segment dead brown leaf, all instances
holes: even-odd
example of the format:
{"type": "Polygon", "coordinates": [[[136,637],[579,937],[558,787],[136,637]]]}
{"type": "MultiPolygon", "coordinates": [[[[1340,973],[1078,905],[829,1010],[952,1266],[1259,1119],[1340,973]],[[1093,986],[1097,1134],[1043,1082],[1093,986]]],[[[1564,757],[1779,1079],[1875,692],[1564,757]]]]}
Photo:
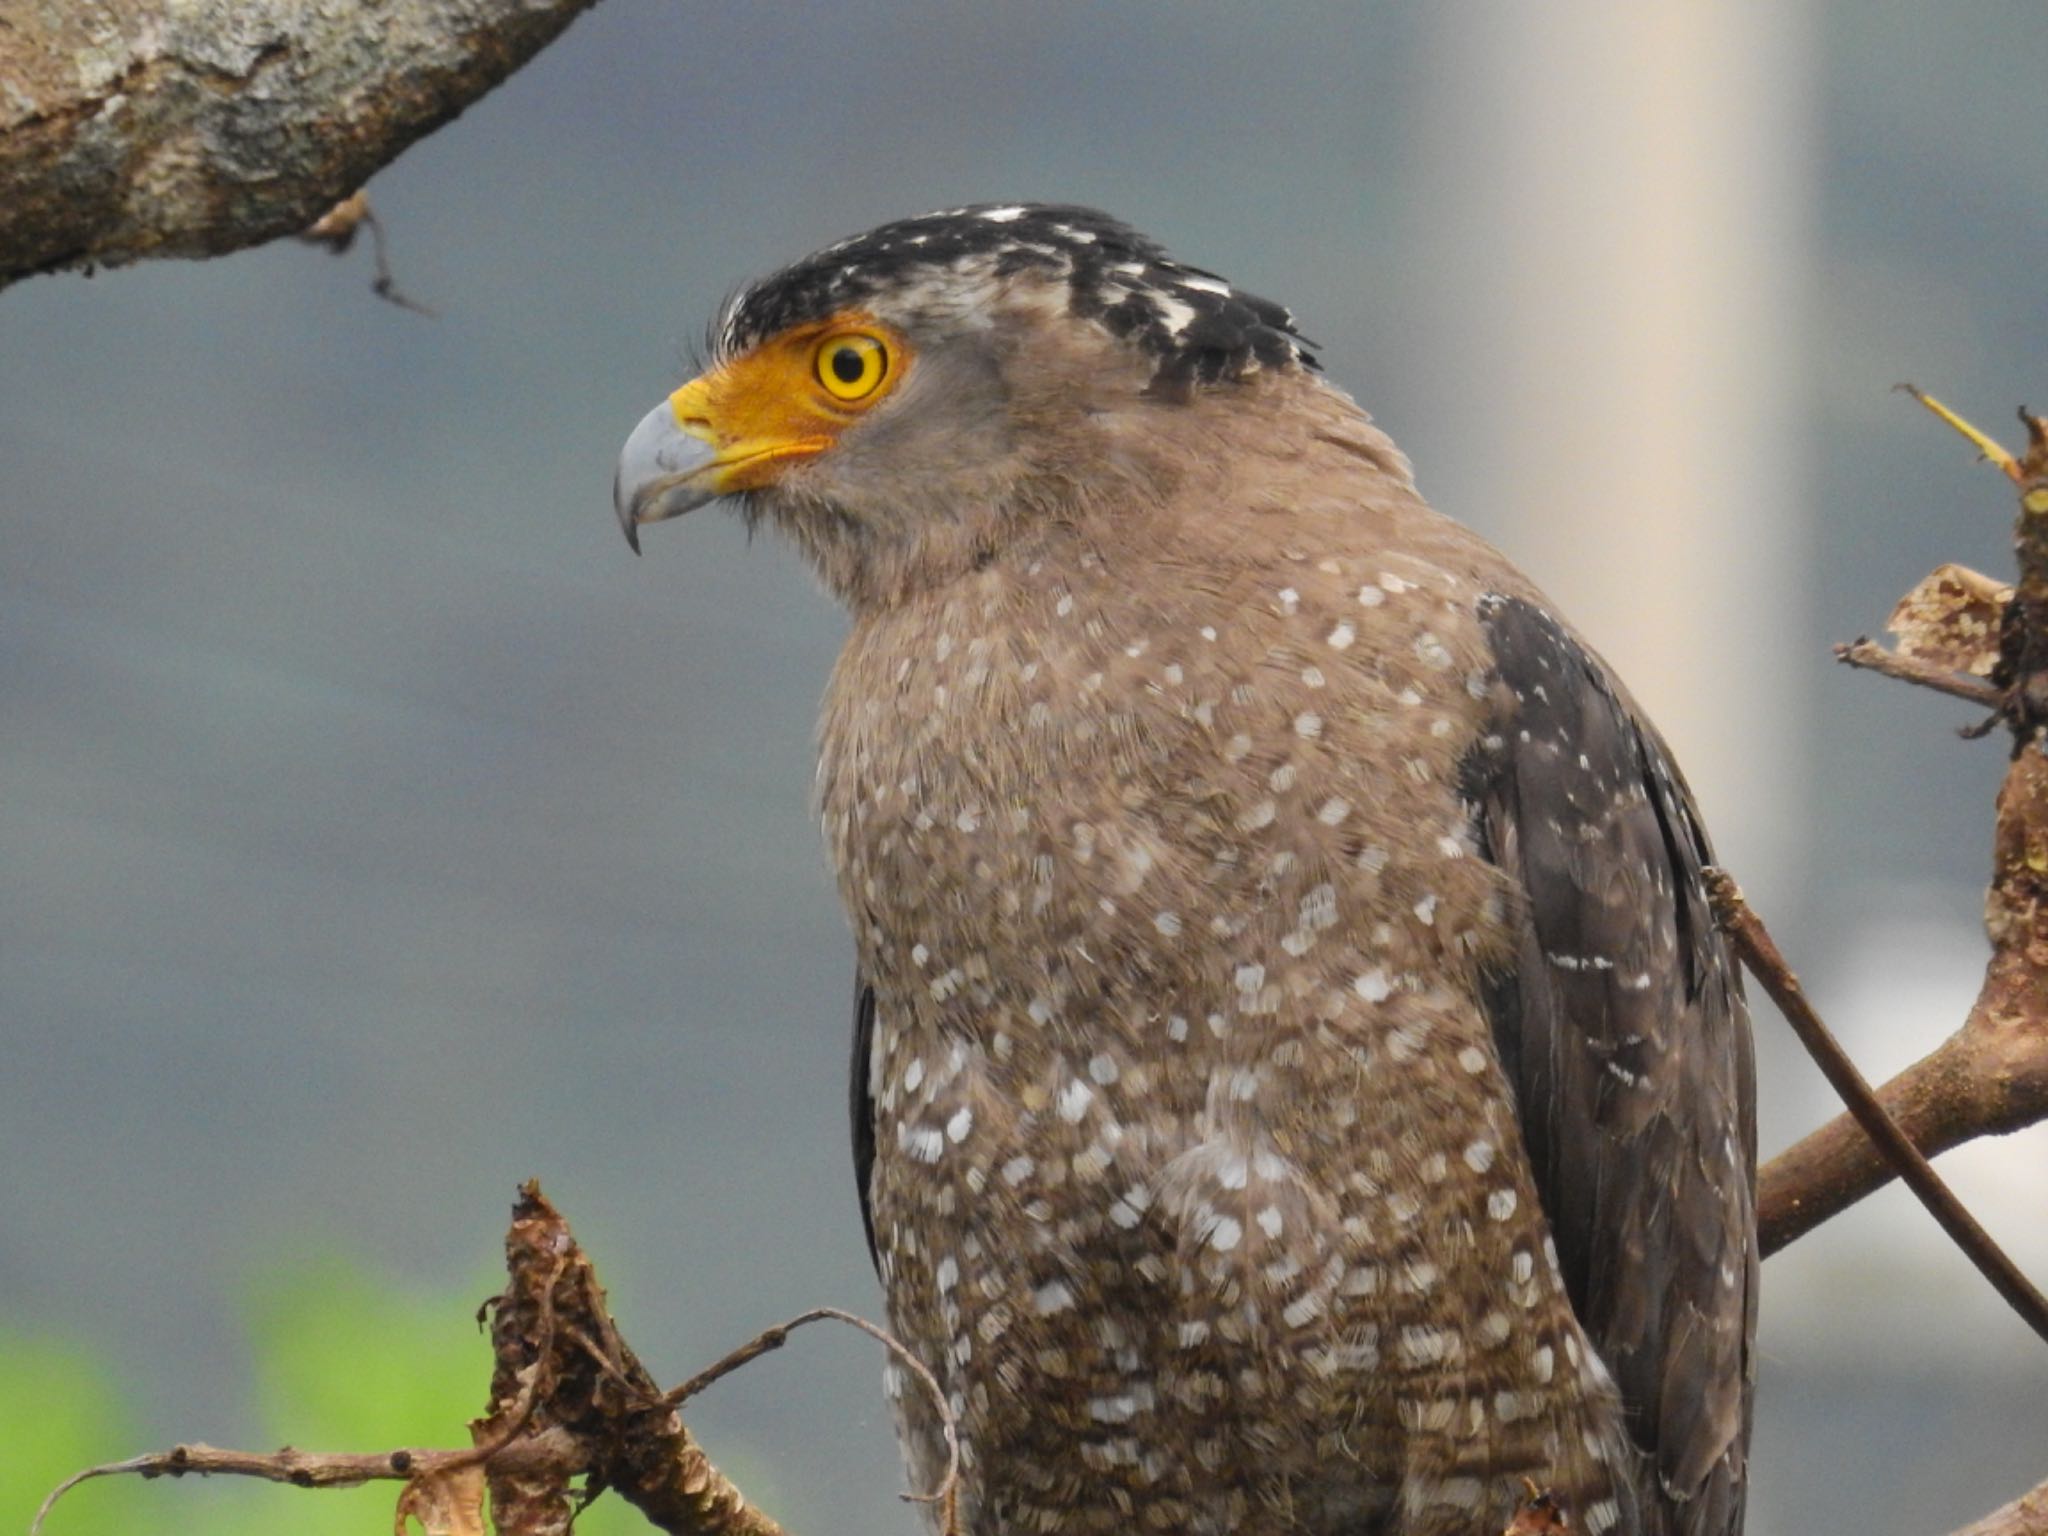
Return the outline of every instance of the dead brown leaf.
{"type": "Polygon", "coordinates": [[[2013,597],[2013,589],[1982,573],[1951,563],[1936,568],[1901,599],[1886,621],[1887,630],[1898,637],[1897,651],[1900,655],[1978,677],[1989,677],[1998,659],[2005,607],[2013,597]]]}
{"type": "Polygon", "coordinates": [[[417,1520],[428,1536],[485,1536],[484,1511],[485,1479],[482,1465],[465,1465],[447,1471],[422,1473],[407,1483],[397,1502],[393,1536],[407,1536],[407,1517],[417,1520]]]}

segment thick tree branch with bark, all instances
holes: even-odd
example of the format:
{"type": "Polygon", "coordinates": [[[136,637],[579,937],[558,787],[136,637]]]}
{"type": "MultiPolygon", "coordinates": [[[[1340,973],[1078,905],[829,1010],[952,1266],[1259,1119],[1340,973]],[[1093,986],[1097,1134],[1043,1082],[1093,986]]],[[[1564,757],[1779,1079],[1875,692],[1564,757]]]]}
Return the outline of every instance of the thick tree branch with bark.
{"type": "Polygon", "coordinates": [[[90,264],[117,265],[146,256],[215,256],[305,229],[406,148],[481,98],[547,44],[595,0],[388,0],[376,5],[297,0],[16,0],[0,17],[0,288],[34,273],[90,264]]]}
{"type": "Polygon", "coordinates": [[[2033,1489],[1968,1526],[1955,1532],[1951,1536],[2037,1536],[2048,1529],[2048,1482],[2044,1482],[2033,1489]]]}

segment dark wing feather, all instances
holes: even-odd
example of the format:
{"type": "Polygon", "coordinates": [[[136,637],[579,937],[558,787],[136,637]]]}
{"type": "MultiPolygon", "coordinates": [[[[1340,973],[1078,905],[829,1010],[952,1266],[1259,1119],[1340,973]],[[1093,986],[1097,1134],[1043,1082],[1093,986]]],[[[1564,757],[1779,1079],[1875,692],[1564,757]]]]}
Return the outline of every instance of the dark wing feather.
{"type": "Polygon", "coordinates": [[[875,1156],[875,1118],[873,1101],[869,1086],[870,1060],[876,1009],[874,989],[856,974],[849,1101],[854,1168],[861,1215],[871,1260],[879,1267],[870,1193],[870,1185],[875,1156]]]}
{"type": "Polygon", "coordinates": [[[1474,753],[1467,787],[1485,851],[1522,889],[1517,962],[1489,987],[1492,1022],[1572,1302],[1618,1386],[1648,1471],[1641,1528],[1652,1536],[1725,1536],[1740,1529],[1751,1401],[1756,1286],[1754,1072],[1748,1022],[1735,963],[1712,919],[1701,877],[1711,854],[1687,790],[1663,746],[1596,657],[1534,604],[1491,595],[1479,604],[1500,679],[1493,732],[1474,753]]]}

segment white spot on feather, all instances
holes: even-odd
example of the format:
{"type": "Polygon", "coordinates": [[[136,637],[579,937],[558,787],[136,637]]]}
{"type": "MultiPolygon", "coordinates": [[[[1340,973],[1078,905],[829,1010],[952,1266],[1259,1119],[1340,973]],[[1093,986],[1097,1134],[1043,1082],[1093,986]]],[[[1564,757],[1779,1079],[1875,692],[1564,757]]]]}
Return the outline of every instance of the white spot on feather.
{"type": "Polygon", "coordinates": [[[1062,1280],[1054,1280],[1038,1288],[1033,1295],[1034,1310],[1041,1315],[1052,1315],[1070,1308],[1075,1299],[1070,1287],[1062,1280]]]}
{"type": "Polygon", "coordinates": [[[1435,632],[1425,631],[1414,642],[1414,650],[1417,657],[1424,665],[1436,670],[1447,670],[1453,665],[1453,657],[1435,632]]]}
{"type": "Polygon", "coordinates": [[[1358,996],[1370,1003],[1382,1002],[1391,995],[1392,987],[1389,977],[1383,968],[1375,968],[1370,971],[1361,974],[1354,979],[1353,987],[1358,996]]]}

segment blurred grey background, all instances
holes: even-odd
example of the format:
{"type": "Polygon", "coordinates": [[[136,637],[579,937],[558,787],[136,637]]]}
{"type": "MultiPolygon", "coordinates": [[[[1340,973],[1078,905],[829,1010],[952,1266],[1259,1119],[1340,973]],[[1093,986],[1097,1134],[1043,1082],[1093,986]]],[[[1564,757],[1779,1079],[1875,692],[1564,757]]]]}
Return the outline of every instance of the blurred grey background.
{"type": "MultiPolygon", "coordinates": [[[[367,261],[284,244],[213,262],[34,280],[0,302],[0,1320],[115,1361],[145,1444],[255,1438],[242,1276],[285,1253],[347,1249],[403,1283],[482,1293],[516,1179],[539,1174],[596,1253],[634,1343],[672,1380],[811,1303],[877,1309],[848,1174],[842,1101],[849,949],[808,810],[812,713],[842,626],[795,556],[705,512],[624,550],[607,505],[612,458],[732,284],[882,219],[972,199],[1042,197],[1100,204],[1302,316],[1332,372],[1393,430],[1436,503],[1501,542],[1609,652],[1674,738],[1730,862],[1868,1071],[1882,1075],[1936,1043],[1973,995],[1997,744],[1956,741],[1966,708],[1834,667],[1826,643],[1876,628],[1898,594],[1941,559],[2007,571],[2004,483],[1889,387],[1911,378],[2008,438],[2013,405],[2047,401],[2048,7],[1854,4],[996,5],[605,2],[532,66],[371,183],[401,286],[440,312],[427,320],[373,300],[367,261]]],[[[2048,1475],[2048,1357],[1905,1199],[1876,1199],[1768,1265],[1752,1531],[1944,1531],[2048,1475]]],[[[871,1345],[820,1334],[716,1389],[692,1419],[714,1452],[772,1472],[772,1507],[799,1532],[908,1532],[871,1345]]],[[[2048,1139],[2040,1130],[1944,1163],[2033,1273],[2048,1274],[2048,1139]]],[[[1761,1007],[1766,1153],[1834,1112],[1820,1079],[1761,1007]]],[[[162,1530],[204,1530],[198,1509],[161,1490],[162,1530]]]]}

